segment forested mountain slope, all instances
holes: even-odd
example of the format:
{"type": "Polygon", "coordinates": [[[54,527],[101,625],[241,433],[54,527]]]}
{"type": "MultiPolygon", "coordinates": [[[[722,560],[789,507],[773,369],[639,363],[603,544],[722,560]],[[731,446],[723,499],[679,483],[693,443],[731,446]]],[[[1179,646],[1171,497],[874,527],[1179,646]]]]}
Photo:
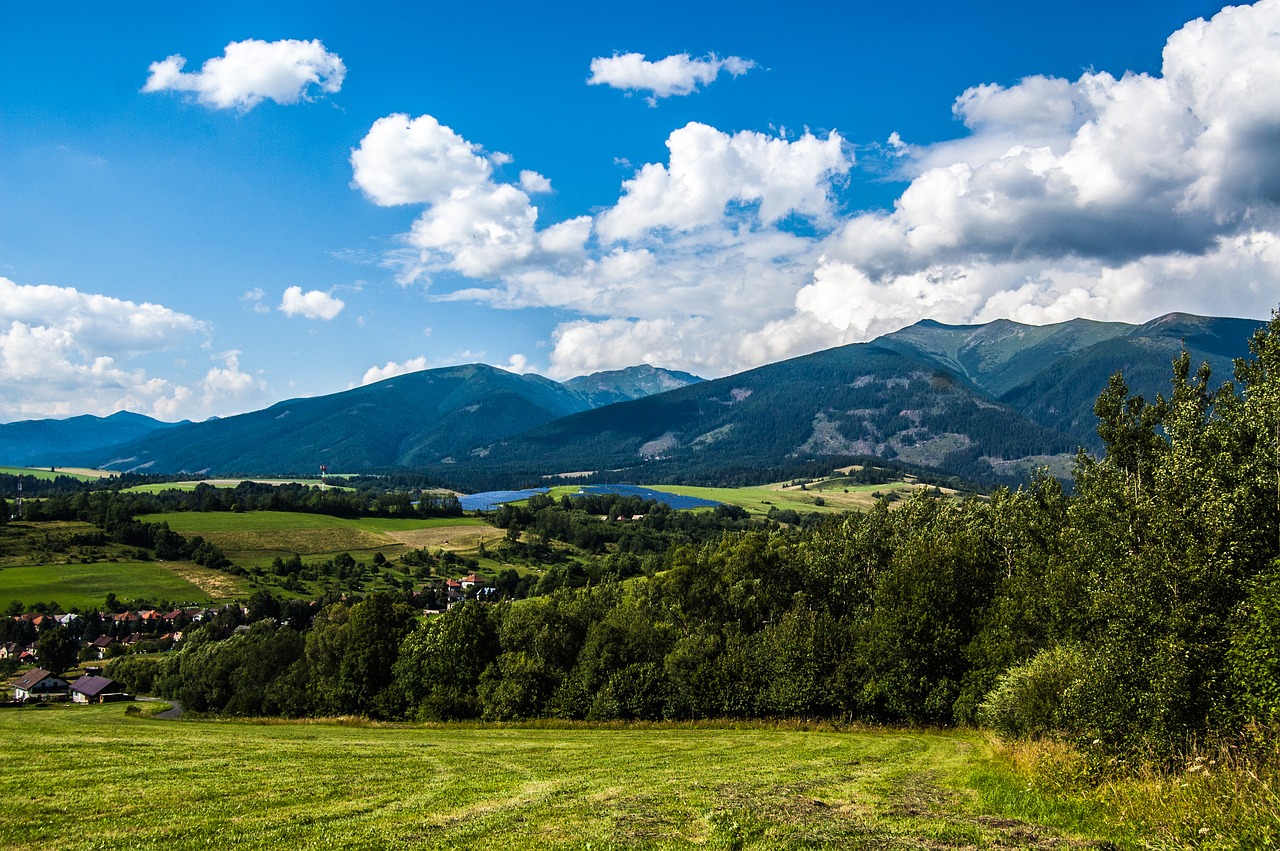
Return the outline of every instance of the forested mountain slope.
{"type": "Polygon", "coordinates": [[[329,396],[285,401],[263,411],[166,430],[109,450],[81,453],[59,462],[158,472],[298,473],[326,464],[334,473],[408,467],[429,471],[463,489],[505,486],[569,471],[611,471],[619,478],[713,480],[732,469],[783,469],[814,459],[871,456],[981,481],[1017,481],[1043,463],[1065,476],[1078,447],[1100,449],[1092,406],[1113,373],[1122,372],[1131,390],[1149,400],[1169,391],[1169,366],[1185,346],[1195,366],[1208,361],[1217,380],[1230,377],[1233,358],[1247,354],[1247,338],[1261,322],[1171,314],[1139,326],[1081,320],[1034,327],[1004,320],[973,326],[951,326],[925,321],[881,338],[775,363],[714,381],[646,366],[559,382],[478,365],[423,371],[329,396]]]}
{"type": "Polygon", "coordinates": [[[0,463],[23,466],[47,466],[55,462],[60,463],[66,452],[76,452],[110,446],[136,439],[162,429],[173,428],[176,424],[163,422],[138,414],[122,411],[104,418],[86,415],[63,419],[26,420],[0,425],[0,463]]]}

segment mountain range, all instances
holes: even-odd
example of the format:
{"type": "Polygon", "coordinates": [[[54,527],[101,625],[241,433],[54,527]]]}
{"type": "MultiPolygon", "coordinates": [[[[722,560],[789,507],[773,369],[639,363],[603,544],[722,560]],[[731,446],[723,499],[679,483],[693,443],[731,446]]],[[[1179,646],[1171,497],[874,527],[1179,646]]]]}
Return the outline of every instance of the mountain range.
{"type": "MultiPolygon", "coordinates": [[[[473,364],[409,373],[331,395],[283,401],[259,411],[196,423],[166,424],[135,414],[77,418],[80,439],[59,444],[46,440],[22,441],[23,435],[34,434],[34,423],[0,424],[0,462],[29,465],[90,466],[106,469],[146,472],[240,472],[258,474],[278,472],[314,472],[323,464],[334,472],[421,467],[567,415],[701,381],[696,375],[643,366],[586,376],[561,383],[532,374],[518,375],[485,365],[473,364]],[[119,427],[122,416],[136,426],[133,433],[123,433],[119,427]]],[[[74,422],[50,420],[50,431],[69,431],[59,424],[74,422]]]]}
{"type": "Polygon", "coordinates": [[[333,472],[374,472],[402,468],[420,469],[461,488],[586,471],[607,471],[620,480],[715,480],[727,470],[781,468],[820,458],[877,457],[980,481],[1015,480],[1041,464],[1065,474],[1078,447],[1097,451],[1093,403],[1113,373],[1122,372],[1134,393],[1168,395],[1172,362],[1185,346],[1195,364],[1208,361],[1217,382],[1230,377],[1234,359],[1248,355],[1247,341],[1260,321],[1172,314],[1139,325],[1078,319],[1043,327],[1004,321],[954,327],[927,320],[874,340],[810,354],[712,381],[646,366],[559,382],[475,364],[407,374],[333,395],[281,402],[264,410],[217,420],[155,428],[115,443],[57,448],[45,444],[26,456],[13,451],[8,430],[20,424],[0,426],[0,462],[90,466],[158,473],[279,474],[314,471],[323,463],[333,472]]]}

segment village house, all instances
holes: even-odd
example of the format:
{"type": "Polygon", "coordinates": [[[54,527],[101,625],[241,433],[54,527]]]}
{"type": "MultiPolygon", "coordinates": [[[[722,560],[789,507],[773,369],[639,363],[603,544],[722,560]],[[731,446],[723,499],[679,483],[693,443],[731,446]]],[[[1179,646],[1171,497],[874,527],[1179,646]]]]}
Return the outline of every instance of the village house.
{"type": "Polygon", "coordinates": [[[17,679],[14,684],[14,695],[16,700],[23,701],[38,699],[47,699],[51,697],[66,697],[68,692],[69,684],[65,679],[41,668],[34,668],[17,679]]]}
{"type": "Polygon", "coordinates": [[[113,680],[104,676],[85,674],[69,686],[73,702],[84,704],[99,703],[131,699],[130,695],[126,694],[121,686],[113,680]]]}
{"type": "Polygon", "coordinates": [[[109,635],[102,635],[93,640],[89,645],[99,660],[105,659],[108,654],[110,646],[116,643],[116,639],[109,635]]]}

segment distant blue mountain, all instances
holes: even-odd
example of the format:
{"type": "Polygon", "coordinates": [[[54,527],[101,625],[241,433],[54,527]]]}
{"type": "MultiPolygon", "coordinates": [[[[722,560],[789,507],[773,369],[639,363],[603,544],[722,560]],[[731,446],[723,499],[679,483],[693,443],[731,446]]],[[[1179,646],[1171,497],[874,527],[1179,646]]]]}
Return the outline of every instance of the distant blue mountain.
{"type": "Polygon", "coordinates": [[[63,419],[26,420],[0,425],[0,464],[18,466],[39,466],[64,465],[69,454],[93,450],[126,442],[179,425],[160,421],[139,414],[121,411],[104,418],[86,415],[63,419]]]}
{"type": "MultiPolygon", "coordinates": [[[[591,376],[579,380],[582,392],[538,375],[518,375],[480,363],[410,373],[331,395],[283,401],[264,410],[192,424],[94,450],[69,453],[65,462],[121,471],[260,474],[268,472],[302,473],[326,465],[332,472],[357,472],[434,465],[466,466],[485,445],[573,413],[588,410],[602,398],[590,385],[591,376]]],[[[627,398],[646,393],[645,386],[682,385],[684,378],[666,379],[666,371],[645,367],[609,374],[599,385],[627,398]]]]}
{"type": "Polygon", "coordinates": [[[877,458],[976,480],[1016,481],[1041,465],[1066,473],[1079,447],[1098,449],[1093,403],[1113,373],[1122,372],[1135,394],[1168,393],[1172,362],[1185,346],[1195,364],[1208,361],[1217,382],[1231,377],[1232,359],[1248,355],[1248,340],[1260,321],[1171,314],[1141,325],[1078,320],[1037,327],[1004,320],[960,327],[925,321],[873,340],[803,356],[712,381],[644,366],[560,383],[476,364],[407,374],[330,396],[289,400],[261,411],[200,423],[152,429],[130,441],[49,457],[26,451],[11,460],[167,473],[296,474],[327,465],[333,472],[374,472],[408,468],[426,471],[467,491],[533,484],[570,471],[620,481],[737,480],[757,469],[780,469],[830,458],[877,458]]]}

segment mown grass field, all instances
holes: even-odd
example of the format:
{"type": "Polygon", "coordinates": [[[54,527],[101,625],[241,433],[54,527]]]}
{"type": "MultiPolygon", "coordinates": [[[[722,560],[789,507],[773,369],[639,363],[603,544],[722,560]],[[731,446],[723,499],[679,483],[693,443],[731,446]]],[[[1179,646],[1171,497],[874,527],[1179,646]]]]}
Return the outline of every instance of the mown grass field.
{"type": "MultiPolygon", "coordinates": [[[[842,476],[816,482],[807,483],[804,489],[784,483],[736,488],[651,484],[642,485],[654,491],[701,498],[741,507],[753,516],[766,516],[772,508],[803,512],[836,513],[855,510],[862,511],[872,507],[879,495],[893,494],[903,499],[924,485],[902,482],[873,485],[860,484],[842,476]]],[[[547,492],[553,498],[558,499],[563,495],[573,496],[578,493],[580,485],[556,485],[547,492]]]]}
{"type": "Polygon", "coordinates": [[[181,481],[139,485],[124,489],[128,493],[157,493],[168,490],[187,491],[194,491],[198,485],[205,484],[213,487],[226,488],[234,488],[243,481],[251,481],[259,483],[276,485],[285,484],[299,484],[309,486],[318,486],[324,483],[319,479],[271,479],[255,478],[253,479],[213,479],[194,481],[181,481]]]}
{"type": "Polygon", "coordinates": [[[124,705],[0,710],[0,759],[15,769],[0,773],[0,848],[113,848],[562,849],[976,849],[1105,847],[1053,825],[1072,822],[1087,833],[1101,830],[1078,811],[1042,804],[1036,823],[993,807],[984,789],[1012,790],[1022,785],[977,734],[928,732],[843,732],[762,727],[733,729],[698,726],[639,728],[445,726],[435,728],[311,723],[262,724],[185,720],[166,722],[126,716],[124,705]]]}
{"type": "Polygon", "coordinates": [[[784,483],[742,488],[719,488],[667,485],[649,485],[655,490],[707,499],[738,506],[755,515],[767,515],[770,509],[831,513],[855,510],[867,510],[873,506],[879,494],[895,494],[904,498],[924,485],[906,482],[899,482],[876,485],[859,484],[843,476],[806,484],[805,489],[784,483]]]}
{"type": "Polygon", "coordinates": [[[100,530],[88,523],[69,521],[13,522],[0,526],[0,607],[16,600],[24,604],[55,601],[64,608],[102,608],[108,592],[114,592],[123,602],[138,598],[186,602],[220,602],[249,595],[249,581],[187,562],[139,561],[136,549],[103,541],[100,530]]]}
{"type": "Polygon", "coordinates": [[[220,547],[238,564],[263,566],[279,555],[325,556],[347,551],[353,554],[381,552],[389,559],[410,548],[448,549],[463,552],[475,551],[481,542],[493,543],[501,539],[504,533],[476,518],[401,519],[397,518],[339,518],[326,515],[289,512],[256,511],[252,512],[179,512],[145,515],[138,518],[151,523],[165,522],[175,531],[187,536],[198,535],[220,547]]]}
{"type": "Polygon", "coordinates": [[[243,581],[196,565],[173,565],[151,562],[98,562],[89,564],[66,564],[32,565],[0,568],[0,608],[15,600],[28,604],[55,601],[65,609],[101,609],[108,593],[114,592],[123,602],[138,598],[175,601],[182,603],[200,603],[223,600],[244,594],[243,581]]]}
{"type": "Polygon", "coordinates": [[[46,480],[51,480],[61,476],[66,476],[84,481],[113,477],[119,474],[114,472],[94,470],[83,468],[56,468],[52,470],[45,468],[28,468],[22,467],[0,466],[0,474],[19,475],[46,480]]]}

